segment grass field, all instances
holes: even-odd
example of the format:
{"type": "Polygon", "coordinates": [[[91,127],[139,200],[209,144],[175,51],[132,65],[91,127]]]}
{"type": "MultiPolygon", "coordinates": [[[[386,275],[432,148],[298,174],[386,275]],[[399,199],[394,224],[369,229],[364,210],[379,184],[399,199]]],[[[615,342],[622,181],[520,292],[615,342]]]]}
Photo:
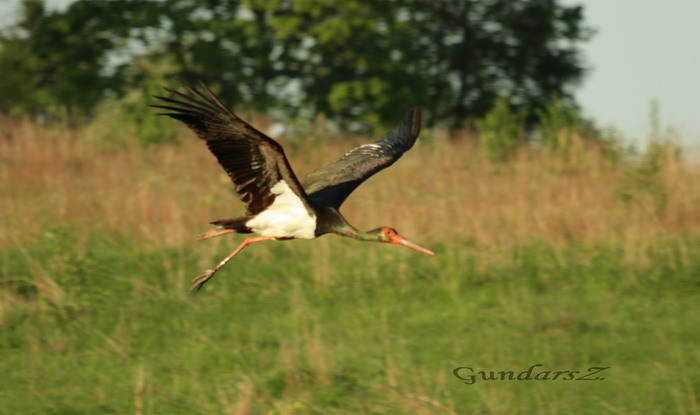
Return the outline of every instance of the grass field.
{"type": "MultiPolygon", "coordinates": [[[[191,279],[226,255],[243,237],[231,235],[195,243],[194,235],[207,229],[209,220],[237,216],[243,210],[225,176],[203,145],[184,132],[178,144],[141,147],[135,143],[105,146],[110,130],[44,130],[28,122],[3,124],[0,139],[0,414],[659,414],[700,414],[700,172],[669,153],[650,160],[614,164],[598,148],[585,146],[572,159],[524,148],[513,162],[498,166],[485,162],[467,136],[452,142],[427,134],[399,163],[362,186],[348,201],[342,212],[361,230],[387,224],[438,254],[433,258],[405,249],[327,236],[315,241],[270,242],[246,249],[196,296],[187,291],[191,279]],[[452,375],[456,367],[519,373],[536,364],[533,375],[550,370],[547,380],[486,380],[479,376],[470,385],[452,375]],[[595,380],[552,379],[557,371],[586,371],[591,367],[610,367],[595,380]]],[[[289,155],[300,174],[339,157],[351,144],[341,140],[314,143],[299,141],[289,155]]]]}

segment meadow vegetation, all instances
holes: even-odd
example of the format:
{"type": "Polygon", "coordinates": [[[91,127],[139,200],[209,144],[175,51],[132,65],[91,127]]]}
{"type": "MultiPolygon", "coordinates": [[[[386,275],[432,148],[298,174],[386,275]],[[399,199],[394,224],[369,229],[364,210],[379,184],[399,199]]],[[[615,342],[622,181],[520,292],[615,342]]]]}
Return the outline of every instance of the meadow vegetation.
{"type": "MultiPolygon", "coordinates": [[[[147,134],[133,125],[98,122],[79,129],[40,126],[25,120],[3,120],[0,136],[0,414],[395,414],[696,414],[700,413],[700,334],[700,171],[659,136],[637,155],[600,140],[591,142],[580,125],[562,125],[568,118],[552,109],[550,126],[536,143],[522,144],[516,128],[488,131],[502,120],[520,121],[501,107],[501,116],[482,123],[482,135],[504,143],[504,148],[467,133],[447,137],[425,131],[415,147],[394,166],[366,183],[349,198],[342,210],[352,224],[364,230],[387,224],[438,254],[431,258],[406,249],[327,236],[318,240],[264,243],[245,250],[196,296],[187,291],[191,279],[226,255],[243,237],[231,235],[195,243],[193,236],[208,229],[207,221],[238,216],[243,209],[226,176],[204,146],[183,129],[169,129],[167,142],[139,142],[125,137],[147,134]],[[611,366],[601,381],[536,380],[524,381],[479,380],[471,386],[452,376],[454,367],[468,366],[477,371],[521,371],[540,363],[545,371],[586,370],[592,366],[611,366]]],[[[299,175],[332,160],[365,138],[308,135],[281,138],[299,175]]],[[[249,118],[264,126],[269,120],[261,116],[249,118]]]]}

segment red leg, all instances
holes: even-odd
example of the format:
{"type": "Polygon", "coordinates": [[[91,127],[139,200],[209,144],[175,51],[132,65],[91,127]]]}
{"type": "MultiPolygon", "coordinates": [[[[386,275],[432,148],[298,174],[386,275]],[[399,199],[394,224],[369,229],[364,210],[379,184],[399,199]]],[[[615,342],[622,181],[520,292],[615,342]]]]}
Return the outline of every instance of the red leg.
{"type": "Polygon", "coordinates": [[[195,290],[195,289],[199,290],[208,280],[212,278],[214,274],[224,266],[230,260],[238,253],[244,248],[249,245],[256,242],[266,241],[275,239],[275,237],[265,236],[258,237],[254,237],[248,238],[235,250],[225,258],[212,270],[206,270],[196,278],[193,280],[193,284],[189,291],[195,290]]]}

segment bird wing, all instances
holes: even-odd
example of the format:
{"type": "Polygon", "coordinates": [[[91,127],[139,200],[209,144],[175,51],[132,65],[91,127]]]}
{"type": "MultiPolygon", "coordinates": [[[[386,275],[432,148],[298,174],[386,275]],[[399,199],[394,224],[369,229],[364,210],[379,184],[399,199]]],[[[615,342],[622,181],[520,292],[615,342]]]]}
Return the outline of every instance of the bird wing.
{"type": "Polygon", "coordinates": [[[151,105],[151,106],[169,111],[158,115],[166,115],[183,122],[203,140],[233,181],[236,191],[247,206],[247,215],[252,216],[258,214],[272,204],[277,195],[271,189],[283,179],[290,188],[301,200],[307,210],[311,210],[306,194],[295,175],[281,145],[245,122],[225,107],[216,95],[202,82],[201,86],[207,91],[206,95],[179,79],[189,95],[167,88],[165,89],[179,99],[155,96],[170,105],[151,105]]]}
{"type": "Polygon", "coordinates": [[[403,120],[399,122],[397,128],[388,132],[386,138],[373,144],[366,144],[353,149],[347,153],[339,160],[310,173],[302,178],[301,182],[311,201],[318,204],[338,208],[353,191],[364,181],[381,170],[390,166],[413,146],[420,132],[421,124],[419,107],[415,107],[407,112],[403,120]]]}

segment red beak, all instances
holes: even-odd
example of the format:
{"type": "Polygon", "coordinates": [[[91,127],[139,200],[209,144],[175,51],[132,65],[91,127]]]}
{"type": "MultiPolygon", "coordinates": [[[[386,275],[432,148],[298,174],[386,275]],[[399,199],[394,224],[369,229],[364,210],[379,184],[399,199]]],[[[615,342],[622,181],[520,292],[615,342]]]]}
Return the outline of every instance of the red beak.
{"type": "Polygon", "coordinates": [[[422,247],[415,243],[397,234],[391,238],[390,243],[407,247],[422,253],[430,255],[434,255],[434,252],[422,247]]]}

